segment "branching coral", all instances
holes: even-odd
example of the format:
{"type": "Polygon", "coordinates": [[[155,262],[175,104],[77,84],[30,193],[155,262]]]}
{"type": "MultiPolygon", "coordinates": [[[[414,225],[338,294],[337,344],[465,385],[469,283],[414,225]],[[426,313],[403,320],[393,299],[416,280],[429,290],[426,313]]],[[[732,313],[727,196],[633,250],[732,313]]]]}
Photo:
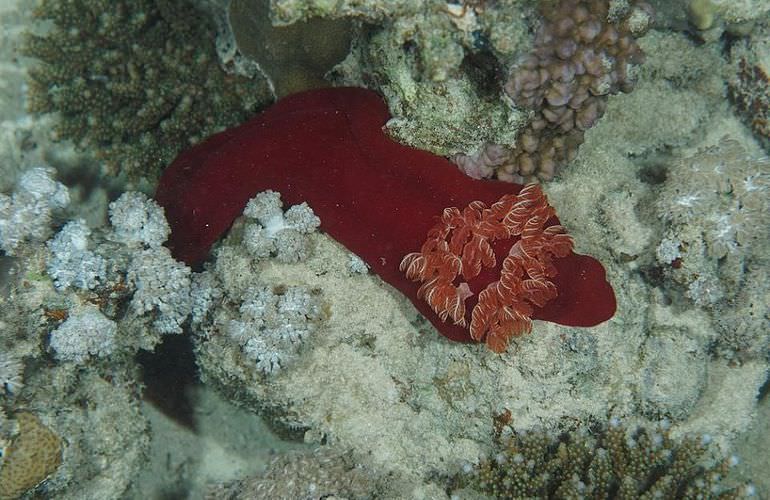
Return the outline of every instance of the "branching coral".
{"type": "MultiPolygon", "coordinates": [[[[47,271],[57,289],[62,292],[72,288],[93,291],[100,297],[98,303],[111,312],[107,315],[114,318],[122,316],[127,311],[117,303],[130,297],[130,309],[135,315],[150,317],[158,333],[177,333],[181,331],[181,325],[193,310],[193,299],[191,295],[191,269],[173,259],[167,249],[161,246],[169,231],[162,209],[154,202],[141,193],[127,192],[110,205],[111,228],[94,232],[82,220],[70,221],[46,244],[49,250],[47,271]]],[[[62,331],[52,338],[63,349],[54,350],[65,352],[88,352],[92,354],[109,353],[112,349],[104,348],[107,332],[101,331],[100,347],[77,349],[67,347],[67,341],[82,345],[85,340],[70,339],[62,331]]],[[[61,354],[61,358],[79,360],[83,357],[61,354]]],[[[97,342],[92,338],[87,342],[97,342]]]]}
{"type": "Polygon", "coordinates": [[[710,459],[708,451],[709,437],[689,437],[677,442],[670,436],[667,421],[649,429],[628,427],[616,420],[611,420],[607,428],[593,429],[584,428],[560,435],[540,431],[516,432],[500,439],[498,452],[491,459],[485,460],[475,468],[468,466],[465,472],[458,476],[459,485],[485,493],[495,498],[718,498],[731,499],[752,496],[755,488],[749,484],[733,489],[729,488],[722,482],[731,467],[737,464],[737,458],[730,457],[715,461],[710,459]]]}
{"type": "Polygon", "coordinates": [[[146,175],[150,179],[183,148],[216,131],[241,121],[259,105],[270,100],[265,81],[226,75],[218,66],[214,46],[214,31],[209,20],[189,0],[150,0],[114,2],[103,0],[44,0],[36,9],[38,19],[52,21],[52,29],[44,35],[30,35],[25,48],[26,53],[40,60],[42,64],[30,72],[30,109],[36,112],[58,112],[61,117],[58,127],[59,136],[96,150],[114,171],[128,172],[134,178],[146,175]]]}

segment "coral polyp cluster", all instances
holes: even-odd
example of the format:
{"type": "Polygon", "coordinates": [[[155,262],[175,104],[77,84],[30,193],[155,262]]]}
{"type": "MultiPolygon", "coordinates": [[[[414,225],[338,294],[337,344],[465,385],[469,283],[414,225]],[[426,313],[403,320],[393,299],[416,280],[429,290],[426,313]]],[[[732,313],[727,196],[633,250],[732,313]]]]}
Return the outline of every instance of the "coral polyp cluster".
{"type": "Polygon", "coordinates": [[[504,90],[516,106],[532,111],[531,123],[520,130],[515,146],[511,149],[490,143],[475,154],[455,156],[455,160],[464,171],[486,177],[491,176],[514,182],[551,179],[561,167],[573,159],[584,140],[584,132],[593,127],[606,111],[608,95],[631,91],[634,86],[633,67],[643,62],[643,54],[636,40],[647,31],[651,22],[652,8],[644,2],[638,2],[631,7],[619,8],[605,0],[562,0],[558,2],[545,2],[541,9],[544,21],[537,33],[533,50],[512,66],[504,90]]]}

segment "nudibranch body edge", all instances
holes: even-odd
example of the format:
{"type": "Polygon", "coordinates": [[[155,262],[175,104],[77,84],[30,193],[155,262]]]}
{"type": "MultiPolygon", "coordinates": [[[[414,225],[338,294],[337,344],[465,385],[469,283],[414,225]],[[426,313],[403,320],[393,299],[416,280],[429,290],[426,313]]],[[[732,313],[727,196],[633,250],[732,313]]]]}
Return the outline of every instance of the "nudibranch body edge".
{"type": "MultiPolygon", "coordinates": [[[[206,259],[210,248],[242,212],[248,200],[261,191],[279,191],[287,206],[307,202],[321,220],[321,229],[365,261],[376,275],[408,297],[445,337],[459,342],[486,341],[495,352],[506,348],[498,335],[491,343],[489,313],[485,330],[472,336],[473,312],[489,286],[512,286],[503,269],[505,265],[530,294],[519,308],[529,309],[529,317],[571,326],[593,326],[611,318],[616,309],[615,296],[600,262],[565,247],[566,238],[552,209],[542,195],[538,215],[508,225],[508,234],[483,223],[475,232],[486,237],[473,239],[473,231],[455,235],[454,248],[486,244],[485,258],[466,258],[465,266],[479,266],[478,272],[455,273],[453,286],[461,291],[463,312],[443,313],[426,299],[425,277],[400,266],[407,256],[421,251],[447,210],[482,214],[506,200],[508,209],[530,194],[543,195],[540,187],[469,178],[444,158],[394,142],[382,130],[389,116],[386,104],[376,92],[355,88],[335,88],[306,91],[283,99],[243,125],[215,135],[181,154],[164,172],[155,197],[163,208],[172,230],[169,246],[175,257],[193,266],[206,259]],[[542,259],[522,259],[522,255],[547,249],[543,235],[559,241],[542,259]],[[526,235],[531,236],[528,246],[521,242],[526,235]]],[[[486,302],[487,308],[505,306],[496,299],[486,302]]],[[[462,255],[446,265],[462,265],[462,255]]],[[[524,201],[515,208],[519,214],[526,209],[524,201]]],[[[497,314],[497,324],[506,319],[508,314],[497,314]]],[[[488,211],[488,221],[498,217],[488,211]]]]}

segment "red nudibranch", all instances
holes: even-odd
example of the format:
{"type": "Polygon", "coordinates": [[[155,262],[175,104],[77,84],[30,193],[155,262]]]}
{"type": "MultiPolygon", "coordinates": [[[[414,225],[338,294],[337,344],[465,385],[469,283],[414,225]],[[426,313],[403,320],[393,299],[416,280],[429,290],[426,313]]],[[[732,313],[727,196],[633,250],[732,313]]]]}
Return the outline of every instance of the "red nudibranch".
{"type": "Polygon", "coordinates": [[[521,185],[469,178],[444,158],[394,142],[382,130],[389,116],[384,100],[372,91],[354,88],[335,88],[306,91],[283,99],[243,125],[215,135],[183,153],[164,171],[156,195],[173,230],[168,244],[174,256],[194,266],[206,258],[212,245],[242,212],[247,201],[257,193],[269,189],[280,192],[285,203],[296,204],[306,201],[320,218],[322,230],[363,259],[378,276],[408,297],[445,337],[457,341],[484,341],[495,353],[505,351],[509,338],[530,331],[532,318],[573,326],[594,326],[612,317],[616,307],[615,297],[601,264],[591,257],[573,253],[571,237],[567,236],[538,185],[521,185]]]}

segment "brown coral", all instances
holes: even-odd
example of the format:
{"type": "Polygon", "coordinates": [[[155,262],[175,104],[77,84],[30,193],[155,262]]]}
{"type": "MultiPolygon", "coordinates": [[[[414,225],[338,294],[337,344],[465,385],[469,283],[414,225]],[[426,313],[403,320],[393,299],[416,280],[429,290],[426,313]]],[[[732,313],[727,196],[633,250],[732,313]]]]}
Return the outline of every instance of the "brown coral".
{"type": "Polygon", "coordinates": [[[19,412],[15,416],[19,429],[18,434],[7,450],[6,457],[0,470],[0,499],[7,499],[16,498],[42,482],[58,468],[62,459],[62,441],[53,431],[43,424],[37,416],[28,412],[19,412]]]}

